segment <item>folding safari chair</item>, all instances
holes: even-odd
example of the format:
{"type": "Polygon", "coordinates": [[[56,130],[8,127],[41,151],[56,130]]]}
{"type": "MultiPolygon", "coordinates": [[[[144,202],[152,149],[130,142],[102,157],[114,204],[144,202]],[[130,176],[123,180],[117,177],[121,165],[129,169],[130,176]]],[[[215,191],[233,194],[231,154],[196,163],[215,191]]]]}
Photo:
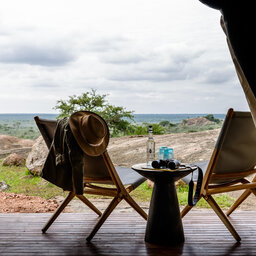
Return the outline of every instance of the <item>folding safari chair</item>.
{"type": "MultiPolygon", "coordinates": [[[[147,221],[147,215],[132,198],[129,193],[135,189],[146,180],[146,179],[129,168],[119,167],[114,166],[109,156],[107,150],[103,154],[96,158],[95,163],[95,178],[91,177],[90,178],[84,177],[84,194],[88,194],[101,195],[113,197],[113,199],[103,213],[102,213],[83,195],[77,195],[70,191],[68,195],[43,228],[41,232],[45,233],[58,216],[73,198],[77,197],[97,214],[101,217],[100,218],[87,238],[88,241],[90,241],[111,213],[119,203],[123,199],[141,215],[147,221]],[[107,179],[100,179],[97,175],[99,168],[96,163],[99,162],[104,163],[104,166],[100,165],[101,171],[106,172],[107,179]],[[107,184],[113,186],[104,186],[107,184]],[[104,161],[97,161],[102,160],[104,161]]],[[[37,116],[34,119],[49,149],[53,139],[57,121],[42,119],[37,116]]]]}
{"type": "MultiPolygon", "coordinates": [[[[240,241],[241,239],[227,217],[223,212],[214,199],[212,195],[239,190],[246,190],[243,194],[233,205],[228,212],[228,215],[241,204],[252,191],[256,196],[256,175],[251,182],[246,178],[249,176],[256,173],[255,164],[256,166],[256,129],[253,122],[252,117],[250,112],[237,112],[232,109],[229,109],[225,119],[220,133],[211,157],[209,162],[203,162],[195,163],[203,169],[204,175],[199,199],[205,199],[215,212],[236,240],[240,241]]],[[[181,216],[184,217],[193,207],[188,205],[181,211],[181,216]]],[[[187,183],[191,180],[191,174],[181,179],[187,183]]],[[[196,181],[197,178],[195,173],[192,178],[196,181]]]]}

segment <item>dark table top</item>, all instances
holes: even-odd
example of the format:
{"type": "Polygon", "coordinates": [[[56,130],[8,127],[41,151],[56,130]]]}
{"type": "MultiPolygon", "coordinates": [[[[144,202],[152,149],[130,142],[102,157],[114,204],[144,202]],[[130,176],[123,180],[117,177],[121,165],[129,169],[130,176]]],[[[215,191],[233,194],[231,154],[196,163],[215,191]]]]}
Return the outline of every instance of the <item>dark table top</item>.
{"type": "Polygon", "coordinates": [[[197,169],[197,167],[182,167],[178,169],[172,170],[163,169],[165,170],[158,169],[154,169],[147,166],[146,163],[140,163],[142,164],[137,164],[132,166],[132,169],[136,171],[143,176],[152,181],[157,182],[167,183],[174,182],[180,179],[189,174],[193,171],[197,169]]]}

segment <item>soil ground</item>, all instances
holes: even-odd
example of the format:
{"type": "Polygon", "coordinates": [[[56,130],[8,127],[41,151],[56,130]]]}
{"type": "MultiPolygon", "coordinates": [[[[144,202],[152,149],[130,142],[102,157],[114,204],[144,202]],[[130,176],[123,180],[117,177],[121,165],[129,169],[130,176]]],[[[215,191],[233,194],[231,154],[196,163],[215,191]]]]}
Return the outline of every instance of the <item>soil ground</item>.
{"type": "MultiPolygon", "coordinates": [[[[160,146],[166,146],[174,148],[174,157],[182,162],[190,163],[209,160],[220,130],[216,130],[212,130],[200,132],[160,135],[154,136],[156,144],[156,151],[157,153],[160,146]]],[[[108,148],[109,153],[114,164],[122,166],[130,167],[134,164],[145,162],[145,151],[147,136],[126,136],[128,137],[112,138],[108,148]]],[[[64,198],[59,197],[53,200],[45,200],[41,198],[33,197],[28,197],[24,195],[11,195],[2,192],[0,195],[0,212],[46,212],[53,211],[64,198]]],[[[72,200],[70,205],[66,208],[66,212],[76,212],[88,210],[88,207],[84,206],[79,200],[72,200]]],[[[240,210],[255,210],[256,200],[256,196],[252,195],[240,206],[240,210]]],[[[110,199],[94,199],[93,201],[100,210],[104,210],[110,199]]],[[[131,211],[132,209],[124,202],[119,205],[117,209],[120,211],[131,211]]],[[[241,193],[241,191],[229,193],[230,196],[237,198],[241,193]]],[[[138,202],[144,208],[148,210],[149,202],[138,202]]]]}

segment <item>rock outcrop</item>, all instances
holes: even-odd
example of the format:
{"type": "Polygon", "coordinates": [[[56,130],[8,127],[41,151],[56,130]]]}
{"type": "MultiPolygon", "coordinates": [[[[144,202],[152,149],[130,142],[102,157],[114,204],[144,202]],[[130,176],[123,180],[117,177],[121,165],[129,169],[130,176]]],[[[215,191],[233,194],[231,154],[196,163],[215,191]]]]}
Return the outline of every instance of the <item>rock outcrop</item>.
{"type": "Polygon", "coordinates": [[[25,158],[27,157],[29,152],[30,152],[32,147],[35,142],[34,140],[25,139],[19,138],[13,136],[5,135],[0,134],[0,159],[2,159],[13,153],[19,154],[20,155],[25,158]]]}
{"type": "Polygon", "coordinates": [[[2,163],[3,166],[24,166],[25,164],[25,158],[22,156],[18,154],[14,153],[11,154],[4,159],[2,163]]]}
{"type": "Polygon", "coordinates": [[[46,158],[48,153],[48,149],[41,135],[35,142],[30,153],[29,154],[26,160],[26,166],[31,173],[39,175],[40,174],[46,158]]]}
{"type": "Polygon", "coordinates": [[[5,135],[1,135],[0,133],[0,151],[4,150],[8,150],[12,149],[32,147],[35,141],[33,140],[18,138],[13,136],[5,135]]]}

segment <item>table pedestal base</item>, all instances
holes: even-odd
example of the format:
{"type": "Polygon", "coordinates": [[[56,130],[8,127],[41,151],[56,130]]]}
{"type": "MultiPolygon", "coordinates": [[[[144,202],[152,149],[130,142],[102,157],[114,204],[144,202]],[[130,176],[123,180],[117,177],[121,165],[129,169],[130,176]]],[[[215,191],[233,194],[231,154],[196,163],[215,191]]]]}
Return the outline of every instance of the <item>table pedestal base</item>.
{"type": "Polygon", "coordinates": [[[146,232],[145,237],[145,241],[151,243],[155,244],[176,245],[184,242],[184,234],[182,222],[180,215],[180,211],[177,196],[175,184],[174,182],[169,183],[161,182],[155,182],[152,194],[149,211],[146,232]]]}

